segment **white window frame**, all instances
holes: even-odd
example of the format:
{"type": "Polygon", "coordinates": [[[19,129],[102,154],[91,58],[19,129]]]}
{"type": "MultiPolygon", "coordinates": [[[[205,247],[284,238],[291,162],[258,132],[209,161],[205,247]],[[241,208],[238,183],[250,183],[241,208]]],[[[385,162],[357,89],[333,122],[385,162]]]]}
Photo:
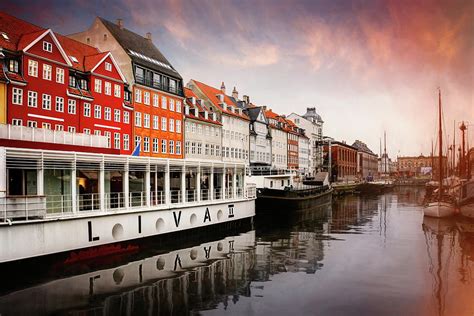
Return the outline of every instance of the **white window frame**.
{"type": "Polygon", "coordinates": [[[19,105],[23,105],[23,89],[14,87],[12,90],[12,104],[19,105]]]}
{"type": "Polygon", "coordinates": [[[52,66],[48,64],[43,64],[43,79],[46,80],[51,81],[52,79],[52,66]]]}
{"type": "Polygon", "coordinates": [[[147,137],[146,135],[143,139],[143,151],[145,152],[149,152],[150,148],[149,146],[150,144],[148,135],[147,137]]]}
{"type": "Polygon", "coordinates": [[[34,77],[38,77],[38,62],[34,60],[30,59],[28,61],[28,75],[34,77]]]}
{"type": "Polygon", "coordinates": [[[56,67],[56,82],[62,84],[64,84],[64,77],[65,77],[64,75],[65,73],[63,68],[56,67]]]}
{"type": "Polygon", "coordinates": [[[167,153],[167,143],[166,139],[162,139],[161,142],[161,153],[165,153],[163,154],[167,153]]]}
{"type": "Polygon", "coordinates": [[[46,94],[42,94],[42,109],[47,110],[51,110],[51,95],[46,94]]]}
{"type": "Polygon", "coordinates": [[[161,105],[162,109],[167,109],[167,100],[166,96],[162,96],[161,101],[161,105]]]}
{"type": "Polygon", "coordinates": [[[102,80],[98,79],[95,79],[94,82],[94,91],[97,93],[101,93],[102,91],[102,80]]]}
{"type": "Polygon", "coordinates": [[[110,82],[106,81],[104,81],[104,94],[107,95],[111,95],[112,91],[112,84],[110,82]]]}
{"type": "Polygon", "coordinates": [[[141,112],[137,112],[139,111],[135,112],[135,126],[137,127],[141,127],[142,125],[142,119],[141,112]]]}
{"type": "Polygon", "coordinates": [[[162,117],[161,122],[161,130],[163,131],[167,131],[167,119],[166,117],[162,117]]]}
{"type": "Polygon", "coordinates": [[[71,114],[76,114],[76,100],[70,99],[68,101],[68,113],[71,114]]]}
{"type": "Polygon", "coordinates": [[[174,132],[175,122],[174,124],[174,119],[170,118],[169,121],[169,132],[174,132]]]}
{"type": "Polygon", "coordinates": [[[150,92],[146,91],[144,91],[143,96],[143,103],[146,105],[150,105],[150,92]]]}
{"type": "Polygon", "coordinates": [[[64,98],[56,96],[55,101],[55,108],[56,112],[64,112],[64,98]]]}
{"type": "Polygon", "coordinates": [[[28,122],[27,120],[27,126],[31,128],[37,128],[38,124],[37,125],[37,121],[33,121],[29,120],[28,122]]]}
{"type": "Polygon", "coordinates": [[[50,129],[51,131],[51,123],[45,122],[42,123],[42,128],[45,129],[50,129]]]}
{"type": "Polygon", "coordinates": [[[135,94],[134,99],[136,103],[142,103],[142,94],[140,89],[135,88],[135,94]]]}
{"type": "Polygon", "coordinates": [[[112,70],[112,64],[108,62],[105,62],[105,70],[111,72],[112,70]]]}
{"type": "Polygon", "coordinates": [[[153,129],[158,130],[159,130],[159,116],[155,115],[153,115],[153,129]]]}
{"type": "Polygon", "coordinates": [[[181,111],[182,104],[181,101],[177,100],[176,103],[176,112],[181,113],[182,109],[181,111]]]}
{"type": "Polygon", "coordinates": [[[43,41],[43,50],[47,52],[52,53],[52,43],[51,43],[47,41],[43,41]]]}
{"type": "Polygon", "coordinates": [[[100,105],[94,105],[94,118],[99,119],[101,119],[102,115],[102,110],[100,105]]]}
{"type": "Polygon", "coordinates": [[[181,133],[182,131],[182,126],[181,122],[183,121],[179,120],[176,120],[176,133],[181,133]]]}
{"type": "Polygon", "coordinates": [[[121,118],[121,113],[120,109],[115,109],[114,112],[114,121],[116,122],[120,122],[121,118]]]}
{"type": "Polygon", "coordinates": [[[69,126],[68,128],[68,132],[71,133],[75,133],[76,132],[76,128],[72,126],[69,126]]]}
{"type": "Polygon", "coordinates": [[[91,104],[89,103],[84,103],[84,107],[83,116],[86,117],[91,117],[91,104]]]}
{"type": "Polygon", "coordinates": [[[130,139],[128,134],[124,134],[123,137],[123,149],[125,150],[129,150],[130,147],[129,146],[130,142],[129,144],[130,139]]]}
{"type": "Polygon", "coordinates": [[[175,100],[171,98],[169,100],[169,110],[174,112],[175,110],[175,100]]]}
{"type": "Polygon", "coordinates": [[[129,124],[130,122],[130,112],[126,111],[124,111],[123,114],[123,123],[125,124],[129,124]]]}
{"type": "Polygon", "coordinates": [[[111,108],[109,107],[105,107],[104,110],[104,119],[110,121],[112,119],[111,116],[111,108]]]}
{"type": "Polygon", "coordinates": [[[143,127],[146,128],[150,128],[150,114],[146,113],[144,113],[143,118],[143,127]]]}
{"type": "Polygon", "coordinates": [[[114,148],[116,149],[120,149],[121,140],[120,139],[120,133],[116,132],[114,134],[114,148]]]}
{"type": "Polygon", "coordinates": [[[12,125],[15,126],[22,126],[23,124],[23,123],[22,119],[13,118],[12,121],[12,125]]]}
{"type": "Polygon", "coordinates": [[[159,107],[159,95],[155,94],[153,94],[153,106],[155,107],[159,107]]]}
{"type": "Polygon", "coordinates": [[[117,97],[121,97],[121,86],[117,84],[114,84],[114,96],[117,97]]]}
{"type": "Polygon", "coordinates": [[[152,141],[152,149],[153,153],[158,153],[159,149],[159,139],[157,138],[153,138],[152,141]]]}

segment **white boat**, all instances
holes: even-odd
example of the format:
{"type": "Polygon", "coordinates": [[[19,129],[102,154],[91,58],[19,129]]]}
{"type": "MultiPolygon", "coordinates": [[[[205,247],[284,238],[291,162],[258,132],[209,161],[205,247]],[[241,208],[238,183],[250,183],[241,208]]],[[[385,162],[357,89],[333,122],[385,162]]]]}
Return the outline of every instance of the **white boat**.
{"type": "Polygon", "coordinates": [[[449,217],[453,215],[454,215],[456,209],[453,203],[449,202],[437,201],[433,201],[435,202],[430,202],[426,205],[424,206],[423,210],[424,216],[434,217],[439,218],[449,217]]]}
{"type": "Polygon", "coordinates": [[[430,197],[423,209],[424,216],[428,216],[432,217],[441,218],[452,216],[456,213],[455,201],[453,197],[445,193],[447,193],[443,184],[443,165],[442,161],[443,153],[443,144],[442,139],[443,135],[442,130],[442,122],[441,115],[442,117],[441,102],[441,93],[439,89],[438,117],[439,125],[438,127],[439,129],[438,141],[439,149],[438,157],[439,167],[438,187],[437,192],[430,197]]]}

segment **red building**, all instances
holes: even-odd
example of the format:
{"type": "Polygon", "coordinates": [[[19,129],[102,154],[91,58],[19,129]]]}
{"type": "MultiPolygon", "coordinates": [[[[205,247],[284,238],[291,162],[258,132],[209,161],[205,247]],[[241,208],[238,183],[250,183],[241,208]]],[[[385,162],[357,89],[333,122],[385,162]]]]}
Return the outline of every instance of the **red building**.
{"type": "Polygon", "coordinates": [[[291,119],[285,119],[285,125],[284,130],[287,132],[288,138],[287,144],[288,148],[288,169],[299,169],[299,147],[298,143],[299,143],[298,139],[299,135],[298,128],[291,119]]]}
{"type": "MultiPolygon", "coordinates": [[[[355,180],[357,176],[357,148],[350,146],[343,142],[336,142],[331,143],[331,155],[332,175],[333,181],[351,180],[355,180]]],[[[325,155],[327,158],[328,148],[327,144],[324,148],[325,155]]]]}
{"type": "MultiPolygon", "coordinates": [[[[124,89],[126,82],[112,55],[108,52],[101,52],[92,46],[86,45],[43,28],[0,12],[0,43],[6,68],[4,75],[7,80],[7,99],[5,112],[7,124],[75,133],[95,134],[108,137],[108,148],[115,149],[115,153],[129,154],[133,149],[131,145],[132,131],[132,109],[123,98],[127,95],[124,89]]],[[[53,149],[61,149],[55,145],[53,149]]],[[[69,149],[66,144],[63,149],[69,149]]]]}

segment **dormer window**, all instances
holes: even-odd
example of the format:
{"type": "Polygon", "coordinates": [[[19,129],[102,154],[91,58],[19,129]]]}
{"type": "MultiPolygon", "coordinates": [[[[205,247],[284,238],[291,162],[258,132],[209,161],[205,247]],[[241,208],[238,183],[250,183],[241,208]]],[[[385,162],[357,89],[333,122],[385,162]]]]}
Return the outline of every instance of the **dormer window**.
{"type": "Polygon", "coordinates": [[[1,34],[4,39],[4,40],[9,41],[9,37],[8,36],[5,32],[1,32],[1,34]]]}
{"type": "Polygon", "coordinates": [[[52,51],[52,43],[45,41],[43,41],[43,50],[51,53],[52,51]]]}
{"type": "Polygon", "coordinates": [[[79,82],[80,89],[84,90],[88,90],[88,84],[87,80],[83,79],[80,79],[79,82]]]}
{"type": "Polygon", "coordinates": [[[73,76],[69,76],[69,86],[72,87],[76,87],[76,78],[73,76]]]}
{"type": "Polygon", "coordinates": [[[8,68],[10,72],[19,73],[19,64],[18,60],[11,59],[10,61],[9,59],[9,63],[8,68]]]}
{"type": "Polygon", "coordinates": [[[78,63],[78,61],[76,57],[71,55],[72,56],[69,56],[71,60],[75,63],[78,63]]]}
{"type": "Polygon", "coordinates": [[[112,64],[107,62],[105,62],[105,67],[106,71],[112,71],[112,64]]]}

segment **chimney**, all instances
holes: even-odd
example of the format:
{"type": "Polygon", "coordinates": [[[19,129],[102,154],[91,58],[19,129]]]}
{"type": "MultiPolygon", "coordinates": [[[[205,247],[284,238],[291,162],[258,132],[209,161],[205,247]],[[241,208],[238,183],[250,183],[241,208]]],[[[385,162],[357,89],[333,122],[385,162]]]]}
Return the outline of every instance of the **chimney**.
{"type": "Polygon", "coordinates": [[[264,112],[265,111],[267,110],[267,106],[262,106],[264,112]]]}
{"type": "Polygon", "coordinates": [[[116,24],[118,25],[120,29],[123,29],[124,28],[123,23],[123,19],[120,18],[116,20],[116,24]]]}
{"type": "Polygon", "coordinates": [[[146,35],[146,39],[150,41],[151,43],[152,41],[152,34],[149,32],[147,32],[146,35]]]}
{"type": "Polygon", "coordinates": [[[220,88],[223,94],[225,94],[226,87],[225,86],[224,82],[222,82],[221,87],[222,88],[220,88]]]}
{"type": "Polygon", "coordinates": [[[249,96],[247,95],[243,95],[243,100],[246,105],[248,105],[250,102],[249,96]]]}
{"type": "Polygon", "coordinates": [[[238,90],[237,92],[235,85],[232,92],[232,97],[236,100],[238,100],[238,90]]]}

